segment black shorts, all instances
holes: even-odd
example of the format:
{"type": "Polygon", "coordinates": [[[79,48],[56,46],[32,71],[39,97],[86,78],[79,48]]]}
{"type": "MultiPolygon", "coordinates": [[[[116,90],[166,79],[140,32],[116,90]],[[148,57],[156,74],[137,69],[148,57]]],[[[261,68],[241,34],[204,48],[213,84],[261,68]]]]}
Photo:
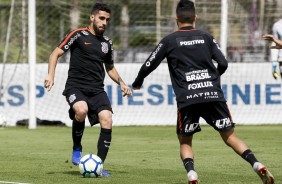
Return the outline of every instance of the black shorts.
{"type": "Polygon", "coordinates": [[[234,122],[233,124],[232,118],[227,105],[225,102],[211,102],[207,103],[203,103],[191,105],[186,107],[179,110],[178,109],[177,120],[177,134],[180,135],[186,136],[190,136],[197,132],[201,131],[201,128],[199,122],[200,117],[201,117],[210,125],[216,130],[219,131],[225,131],[230,129],[234,127],[234,122]]]}
{"type": "Polygon", "coordinates": [[[112,112],[113,112],[112,109],[111,104],[107,95],[105,91],[98,94],[96,94],[80,91],[82,90],[75,89],[71,89],[63,93],[65,94],[67,102],[70,106],[69,112],[69,116],[72,121],[75,115],[75,114],[72,107],[76,102],[80,101],[84,101],[87,103],[88,107],[88,114],[87,114],[89,121],[91,125],[92,126],[99,123],[98,114],[100,111],[104,110],[108,110],[112,112]]]}

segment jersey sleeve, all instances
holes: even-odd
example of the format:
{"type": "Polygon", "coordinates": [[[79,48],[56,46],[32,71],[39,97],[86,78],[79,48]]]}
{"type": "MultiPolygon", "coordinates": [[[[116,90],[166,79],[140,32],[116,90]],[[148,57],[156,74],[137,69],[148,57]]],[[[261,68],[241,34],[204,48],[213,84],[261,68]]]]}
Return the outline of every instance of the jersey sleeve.
{"type": "Polygon", "coordinates": [[[58,46],[58,48],[62,49],[64,52],[68,51],[78,38],[79,36],[80,38],[80,30],[76,29],[78,30],[74,30],[67,34],[63,40],[62,40],[58,46]]]}
{"type": "Polygon", "coordinates": [[[142,86],[143,81],[145,77],[146,77],[159,66],[162,61],[166,56],[166,51],[167,43],[164,38],[155,48],[151,53],[149,57],[147,58],[145,62],[141,67],[138,73],[137,77],[132,85],[134,87],[138,86],[142,86]]]}
{"type": "Polygon", "coordinates": [[[114,53],[113,44],[111,39],[108,39],[109,51],[106,56],[105,61],[105,63],[109,64],[113,64],[114,62],[114,58],[113,60],[114,56],[114,53]]]}
{"type": "Polygon", "coordinates": [[[220,49],[219,45],[218,44],[214,38],[212,36],[211,38],[212,40],[211,45],[212,59],[216,61],[218,64],[217,69],[219,72],[221,76],[226,70],[228,66],[228,62],[220,49]]]}

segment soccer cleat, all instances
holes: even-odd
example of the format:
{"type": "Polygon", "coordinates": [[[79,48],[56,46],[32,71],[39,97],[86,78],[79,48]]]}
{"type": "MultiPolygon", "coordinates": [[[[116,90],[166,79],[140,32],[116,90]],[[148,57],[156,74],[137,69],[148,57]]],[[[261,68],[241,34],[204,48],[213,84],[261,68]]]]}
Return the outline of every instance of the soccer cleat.
{"type": "Polygon", "coordinates": [[[199,182],[197,173],[193,170],[190,170],[187,175],[188,179],[188,184],[198,184],[198,182],[199,182]]]}
{"type": "Polygon", "coordinates": [[[79,165],[81,157],[82,157],[81,154],[81,150],[73,150],[72,155],[72,163],[75,165],[79,165]]]}
{"type": "Polygon", "coordinates": [[[264,165],[259,162],[256,162],[253,166],[254,171],[258,174],[261,179],[263,183],[264,184],[274,184],[274,178],[272,174],[268,171],[264,165]]]}
{"type": "Polygon", "coordinates": [[[281,78],[281,76],[279,72],[278,71],[274,71],[272,74],[275,80],[276,79],[281,78]]]}
{"type": "Polygon", "coordinates": [[[107,177],[111,176],[107,171],[103,169],[101,175],[101,176],[106,177],[107,177]]]}

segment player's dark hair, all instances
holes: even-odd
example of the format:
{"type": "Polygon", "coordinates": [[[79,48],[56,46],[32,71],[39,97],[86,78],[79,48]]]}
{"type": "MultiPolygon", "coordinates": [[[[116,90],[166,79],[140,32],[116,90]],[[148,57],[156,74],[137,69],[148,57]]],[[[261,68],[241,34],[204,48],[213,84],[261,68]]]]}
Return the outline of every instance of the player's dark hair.
{"type": "Polygon", "coordinates": [[[104,11],[110,14],[111,12],[111,11],[107,4],[104,3],[100,1],[97,1],[93,6],[91,12],[91,14],[95,14],[99,12],[100,11],[104,11]]]}
{"type": "Polygon", "coordinates": [[[194,2],[193,2],[189,0],[180,0],[177,6],[176,10],[176,14],[179,22],[184,23],[193,23],[195,19],[196,13],[194,2]]]}

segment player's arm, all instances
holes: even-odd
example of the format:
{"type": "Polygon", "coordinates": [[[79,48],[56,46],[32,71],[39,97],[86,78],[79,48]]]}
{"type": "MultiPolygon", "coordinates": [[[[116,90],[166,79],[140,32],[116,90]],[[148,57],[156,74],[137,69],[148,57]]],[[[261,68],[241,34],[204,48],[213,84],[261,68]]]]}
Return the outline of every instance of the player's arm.
{"type": "Polygon", "coordinates": [[[105,63],[105,67],[108,74],[111,79],[119,85],[120,85],[121,89],[123,93],[123,96],[130,96],[132,95],[132,91],[131,91],[130,87],[127,86],[124,82],[120,76],[118,72],[114,66],[114,64],[109,64],[105,63]]]}
{"type": "Polygon", "coordinates": [[[60,43],[57,48],[54,49],[49,58],[48,75],[45,80],[44,83],[44,87],[47,88],[47,89],[49,92],[54,84],[55,71],[58,59],[61,56],[70,49],[75,42],[78,38],[77,34],[80,30],[81,29],[76,29],[65,36],[65,37],[60,43]]]}
{"type": "Polygon", "coordinates": [[[217,69],[221,76],[224,73],[228,67],[228,62],[223,54],[220,49],[220,48],[215,39],[212,38],[212,59],[216,61],[218,64],[217,69]]]}
{"type": "Polygon", "coordinates": [[[282,40],[277,39],[274,35],[268,34],[264,35],[263,34],[263,39],[266,40],[271,41],[275,43],[276,44],[269,47],[272,49],[282,49],[282,40]]]}
{"type": "Polygon", "coordinates": [[[53,52],[51,54],[49,58],[48,73],[48,74],[44,82],[44,87],[47,88],[47,89],[49,92],[54,84],[55,71],[57,63],[58,58],[64,54],[64,51],[61,49],[57,47],[58,48],[55,48],[53,52]]]}
{"type": "Polygon", "coordinates": [[[135,80],[132,84],[133,89],[140,89],[144,81],[145,77],[146,77],[160,65],[161,61],[165,58],[166,54],[166,45],[164,41],[163,41],[159,43],[150,55],[145,62],[141,67],[135,80]]]}

